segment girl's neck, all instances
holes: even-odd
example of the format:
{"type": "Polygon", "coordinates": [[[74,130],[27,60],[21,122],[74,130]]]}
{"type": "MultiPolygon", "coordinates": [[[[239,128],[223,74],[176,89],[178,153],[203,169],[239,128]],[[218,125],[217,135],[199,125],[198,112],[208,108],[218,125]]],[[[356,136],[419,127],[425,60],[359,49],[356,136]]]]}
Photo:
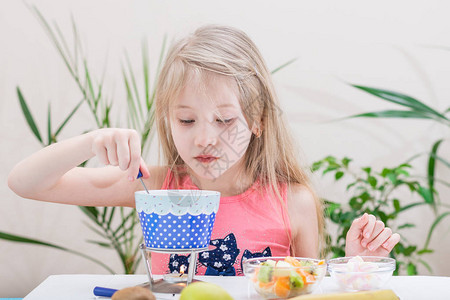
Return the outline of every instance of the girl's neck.
{"type": "Polygon", "coordinates": [[[210,190],[217,191],[221,193],[221,197],[225,197],[238,195],[242,193],[248,189],[254,182],[252,178],[245,172],[239,171],[243,169],[240,162],[233,166],[217,178],[213,179],[206,179],[198,176],[191,171],[190,176],[192,181],[199,189],[206,190],[210,190]]]}

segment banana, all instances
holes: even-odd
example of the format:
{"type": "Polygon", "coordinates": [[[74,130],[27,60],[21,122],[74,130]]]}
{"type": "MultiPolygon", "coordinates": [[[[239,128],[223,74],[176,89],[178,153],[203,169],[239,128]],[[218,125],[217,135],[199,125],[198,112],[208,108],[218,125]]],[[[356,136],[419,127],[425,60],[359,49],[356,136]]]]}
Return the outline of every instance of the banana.
{"type": "Polygon", "coordinates": [[[289,299],[291,300],[331,300],[329,299],[338,300],[397,300],[399,299],[396,295],[392,290],[377,290],[375,291],[368,291],[345,293],[336,293],[324,294],[304,295],[289,299]]]}

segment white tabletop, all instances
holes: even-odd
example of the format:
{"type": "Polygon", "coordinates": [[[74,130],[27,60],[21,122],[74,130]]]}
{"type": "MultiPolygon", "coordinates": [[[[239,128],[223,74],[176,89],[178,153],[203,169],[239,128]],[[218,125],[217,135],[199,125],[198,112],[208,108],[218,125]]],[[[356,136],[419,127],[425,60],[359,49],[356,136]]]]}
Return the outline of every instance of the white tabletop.
{"type": "MultiPolygon", "coordinates": [[[[145,283],[148,279],[147,275],[51,275],[23,299],[28,300],[44,299],[48,300],[73,299],[81,300],[86,299],[108,299],[110,298],[97,297],[93,295],[93,288],[97,286],[119,289],[145,283]]],[[[424,276],[397,276],[392,278],[385,288],[391,289],[399,296],[401,300],[418,299],[450,299],[450,277],[424,276]]],[[[225,288],[235,300],[244,299],[261,299],[249,284],[247,279],[242,276],[219,277],[215,276],[196,276],[195,278],[201,280],[215,283],[225,288]]],[[[320,285],[313,293],[330,293],[338,291],[338,287],[333,283],[329,277],[325,277],[320,285]]],[[[172,296],[171,294],[157,294],[157,299],[178,299],[179,295],[172,296]]]]}

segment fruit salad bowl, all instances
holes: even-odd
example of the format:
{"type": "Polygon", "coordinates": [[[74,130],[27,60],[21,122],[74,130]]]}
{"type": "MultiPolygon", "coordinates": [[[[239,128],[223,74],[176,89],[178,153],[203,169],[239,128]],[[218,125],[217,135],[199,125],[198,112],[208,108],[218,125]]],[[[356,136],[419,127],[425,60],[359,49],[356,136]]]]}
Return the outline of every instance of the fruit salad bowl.
{"type": "Polygon", "coordinates": [[[326,265],[324,261],[315,259],[292,257],[288,256],[286,257],[264,257],[248,259],[244,261],[243,265],[244,275],[248,278],[259,295],[267,299],[291,298],[300,295],[311,293],[315,287],[319,285],[326,272],[326,265]]]}
{"type": "Polygon", "coordinates": [[[359,291],[379,289],[383,287],[389,280],[391,278],[396,265],[395,259],[386,257],[366,256],[357,256],[353,257],[344,257],[332,259],[328,261],[328,270],[333,281],[344,291],[359,291]]]}

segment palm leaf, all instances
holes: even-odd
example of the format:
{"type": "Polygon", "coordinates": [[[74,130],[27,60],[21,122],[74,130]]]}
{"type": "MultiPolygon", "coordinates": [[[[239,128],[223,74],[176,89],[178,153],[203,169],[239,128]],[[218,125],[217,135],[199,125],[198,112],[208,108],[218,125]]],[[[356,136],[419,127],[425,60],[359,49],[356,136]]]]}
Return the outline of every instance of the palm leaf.
{"type": "Polygon", "coordinates": [[[96,98],[92,81],[91,76],[89,70],[88,64],[86,59],[83,59],[83,63],[85,74],[85,78],[86,82],[85,83],[87,86],[88,92],[89,90],[90,97],[87,97],[87,98],[91,103],[92,107],[94,107],[94,111],[95,113],[98,105],[98,101],[96,101],[96,98]]]}
{"type": "Polygon", "coordinates": [[[133,128],[138,129],[139,127],[139,118],[135,102],[133,98],[133,94],[131,89],[130,84],[128,77],[124,68],[122,68],[123,77],[127,95],[127,100],[129,115],[129,120],[131,120],[133,128]]]}
{"type": "Polygon", "coordinates": [[[431,119],[433,118],[429,115],[423,112],[411,110],[412,111],[396,110],[383,110],[385,111],[371,112],[354,115],[340,119],[339,120],[351,118],[363,117],[382,118],[404,118],[425,119],[431,119]]]}
{"type": "MultiPolygon", "coordinates": [[[[434,179],[435,173],[436,157],[438,149],[443,140],[442,139],[435,142],[435,143],[432,147],[432,148],[428,161],[428,169],[427,178],[429,190],[431,191],[431,195],[433,202],[434,203],[435,203],[434,198],[434,179]]],[[[437,208],[436,206],[435,206],[434,205],[435,213],[437,208]]]]}
{"type": "Polygon", "coordinates": [[[48,108],[48,112],[47,125],[48,141],[48,145],[50,145],[53,141],[51,129],[51,106],[49,102],[48,108]]]}
{"type": "Polygon", "coordinates": [[[78,56],[79,52],[82,52],[82,49],[79,37],[78,30],[76,26],[76,23],[74,18],[72,14],[71,16],[72,30],[73,34],[74,60],[73,59],[74,69],[77,74],[78,72],[78,56]]]}
{"type": "Polygon", "coordinates": [[[125,216],[123,213],[123,207],[121,207],[121,213],[122,215],[121,222],[117,227],[117,228],[113,233],[113,235],[117,237],[117,235],[120,231],[124,231],[125,232],[128,230],[125,225],[130,218],[134,216],[135,212],[133,209],[129,214],[125,216]]]}
{"type": "Polygon", "coordinates": [[[101,219],[101,223],[104,224],[105,224],[106,220],[106,216],[110,208],[111,207],[103,207],[102,210],[101,219]]]}
{"type": "Polygon", "coordinates": [[[110,211],[109,217],[107,223],[106,222],[107,229],[111,229],[111,225],[114,215],[116,207],[112,207],[112,209],[110,211]]]}
{"type": "Polygon", "coordinates": [[[55,138],[56,138],[67,123],[72,117],[84,101],[84,99],[82,99],[74,108],[66,118],[61,124],[58,128],[55,133],[55,138]]]}
{"type": "Polygon", "coordinates": [[[436,156],[437,161],[438,160],[449,168],[450,168],[450,162],[446,160],[439,156],[436,156]]]}
{"type": "MultiPolygon", "coordinates": [[[[108,234],[99,230],[87,222],[85,221],[83,221],[83,224],[90,229],[95,233],[105,239],[108,239],[109,238],[108,234]]],[[[99,225],[98,227],[100,227],[99,225]]]]}
{"type": "Polygon", "coordinates": [[[164,35],[163,42],[161,49],[157,67],[153,84],[153,90],[151,98],[151,100],[147,106],[148,106],[148,111],[150,111],[150,108],[153,107],[153,102],[155,97],[156,91],[156,87],[158,76],[160,72],[164,58],[167,41],[167,35],[164,35]]]}
{"type": "Polygon", "coordinates": [[[294,58],[292,59],[278,67],[271,71],[271,73],[272,75],[284,68],[291,64],[297,60],[297,58],[294,58]]]}
{"type": "MultiPolygon", "coordinates": [[[[58,36],[61,42],[61,51],[65,52],[64,53],[64,56],[67,57],[67,60],[70,65],[73,66],[73,70],[75,74],[77,71],[76,64],[76,60],[73,59],[70,52],[68,45],[64,36],[62,32],[57,23],[54,23],[55,29],[58,36]]],[[[63,55],[63,53],[60,54],[63,55]]]]}
{"type": "Polygon", "coordinates": [[[137,103],[135,105],[140,115],[141,121],[144,117],[138,88],[137,87],[136,79],[134,75],[133,69],[127,53],[125,53],[126,60],[128,68],[129,78],[129,83],[130,81],[132,88],[133,93],[134,91],[134,97],[131,98],[137,103]]]}
{"type": "Polygon", "coordinates": [[[446,121],[450,121],[445,116],[430,107],[418,100],[407,95],[387,90],[374,88],[370,87],[357,85],[352,85],[357,88],[373,95],[384,100],[406,107],[416,111],[422,112],[434,117],[435,118],[442,119],[446,121]]]}
{"type": "Polygon", "coordinates": [[[33,5],[30,9],[34,12],[38,19],[41,23],[53,44],[56,48],[72,76],[76,77],[76,75],[70,63],[69,59],[66,55],[64,51],[64,46],[60,44],[57,37],[53,31],[51,27],[36,6],[33,5]]]}
{"type": "Polygon", "coordinates": [[[431,239],[432,233],[433,233],[436,226],[446,217],[450,215],[450,212],[445,212],[438,216],[432,224],[429,230],[424,247],[422,248],[427,249],[428,249],[429,244],[431,239]]]}
{"type": "Polygon", "coordinates": [[[96,207],[80,206],[79,207],[83,212],[86,215],[95,223],[99,225],[100,225],[99,221],[98,220],[98,215],[99,215],[98,211],[96,207]]]}
{"type": "Polygon", "coordinates": [[[39,132],[39,130],[29,109],[24,97],[23,96],[19,87],[17,87],[17,92],[22,111],[30,128],[38,140],[43,144],[43,141],[39,132]]]}
{"type": "Polygon", "coordinates": [[[89,97],[89,94],[93,94],[92,83],[90,78],[86,60],[84,60],[84,64],[86,80],[84,87],[81,81],[78,72],[77,64],[78,62],[78,52],[81,52],[81,45],[75,23],[72,17],[72,21],[74,36],[74,58],[72,59],[65,39],[56,23],[54,25],[56,29],[55,32],[38,9],[34,5],[29,7],[35,14],[48,35],[52,43],[56,48],[69,72],[74,79],[78,87],[83,94],[83,96],[88,103],[90,109],[98,127],[101,129],[102,125],[96,113],[96,101],[94,96],[89,97]],[[60,37],[61,41],[57,38],[60,37]]]}
{"type": "MultiPolygon", "coordinates": [[[[152,138],[153,134],[152,127],[153,126],[155,117],[154,112],[154,103],[156,92],[156,86],[157,82],[164,58],[165,53],[166,51],[167,37],[165,34],[161,48],[157,67],[155,75],[151,97],[146,96],[147,112],[146,119],[142,130],[141,145],[141,149],[142,153],[146,152],[145,148],[148,147],[147,141],[152,138]]],[[[147,62],[146,53],[148,53],[146,44],[144,43],[142,48],[144,65],[144,75],[149,72],[149,66],[147,62]]],[[[144,83],[145,85],[145,91],[150,90],[150,85],[149,80],[146,79],[144,83]]]]}
{"type": "Polygon", "coordinates": [[[142,43],[142,51],[143,71],[144,76],[145,96],[145,103],[147,107],[147,110],[150,106],[150,74],[149,69],[148,46],[147,41],[145,38],[142,43]]]}
{"type": "Polygon", "coordinates": [[[86,240],[86,242],[98,245],[98,246],[110,249],[112,248],[112,245],[111,244],[99,241],[90,240],[86,240]]]}
{"type": "Polygon", "coordinates": [[[9,240],[7,241],[25,243],[37,245],[45,246],[53,248],[71,253],[85,258],[101,266],[107,270],[112,274],[116,273],[110,268],[106,265],[100,261],[94,258],[74,250],[53,244],[34,239],[29,238],[11,234],[3,232],[0,232],[0,239],[9,240]]]}
{"type": "Polygon", "coordinates": [[[413,207],[428,204],[424,202],[414,202],[416,203],[412,203],[401,207],[398,211],[394,212],[395,215],[399,214],[401,212],[409,209],[413,207]]]}
{"type": "Polygon", "coordinates": [[[428,263],[421,259],[419,259],[418,262],[422,264],[428,271],[428,272],[432,273],[432,269],[430,265],[428,263]]]}

